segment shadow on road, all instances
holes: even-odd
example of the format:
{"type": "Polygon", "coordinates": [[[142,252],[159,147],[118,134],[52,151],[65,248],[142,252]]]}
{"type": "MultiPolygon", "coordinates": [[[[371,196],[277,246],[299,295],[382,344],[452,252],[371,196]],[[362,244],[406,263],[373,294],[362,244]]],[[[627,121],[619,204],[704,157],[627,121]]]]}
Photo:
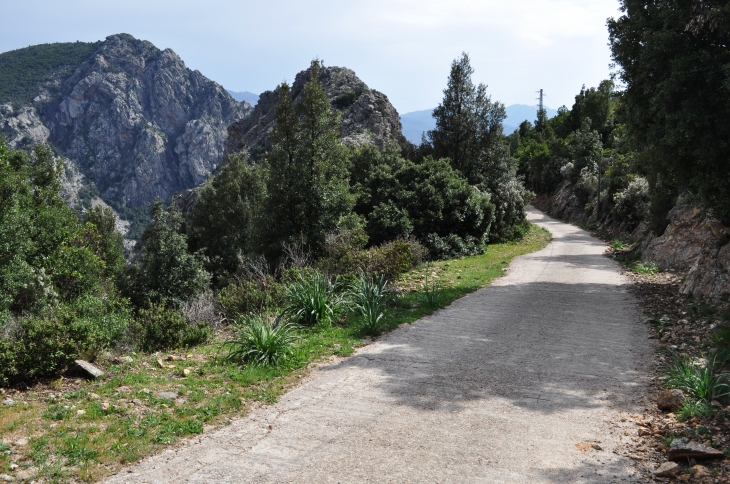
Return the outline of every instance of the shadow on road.
{"type": "Polygon", "coordinates": [[[644,356],[633,351],[635,338],[646,338],[645,329],[625,302],[626,292],[621,286],[593,284],[563,284],[540,282],[531,284],[495,286],[481,290],[416,323],[391,334],[380,344],[344,361],[342,365],[378,369],[386,375],[382,389],[400,404],[424,410],[458,411],[469,401],[498,399],[539,414],[548,414],[579,408],[611,407],[618,410],[628,410],[631,399],[641,382],[639,368],[644,356]]]}

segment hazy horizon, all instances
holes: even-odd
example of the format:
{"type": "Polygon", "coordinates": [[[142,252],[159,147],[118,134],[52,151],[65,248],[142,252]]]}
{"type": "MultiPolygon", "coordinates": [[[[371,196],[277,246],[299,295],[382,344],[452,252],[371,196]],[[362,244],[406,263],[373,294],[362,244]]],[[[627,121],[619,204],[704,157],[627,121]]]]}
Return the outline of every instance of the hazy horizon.
{"type": "Polygon", "coordinates": [[[296,73],[306,68],[313,58],[321,58],[326,65],[350,67],[370,87],[385,93],[400,113],[429,109],[439,103],[452,60],[466,50],[475,69],[474,81],[487,83],[491,97],[506,104],[535,104],[536,90],[544,89],[548,106],[570,105],[583,84],[590,87],[609,77],[610,54],[605,22],[608,17],[619,15],[617,0],[522,0],[511,2],[456,0],[447,4],[433,0],[356,1],[345,4],[319,0],[305,4],[289,0],[250,4],[219,0],[201,4],[188,0],[176,2],[94,2],[90,0],[70,0],[61,4],[30,0],[4,4],[4,17],[9,20],[0,35],[0,48],[2,52],[42,43],[101,40],[116,33],[127,33],[155,44],[159,49],[171,48],[192,68],[232,91],[264,92],[284,80],[292,81],[296,73]]]}

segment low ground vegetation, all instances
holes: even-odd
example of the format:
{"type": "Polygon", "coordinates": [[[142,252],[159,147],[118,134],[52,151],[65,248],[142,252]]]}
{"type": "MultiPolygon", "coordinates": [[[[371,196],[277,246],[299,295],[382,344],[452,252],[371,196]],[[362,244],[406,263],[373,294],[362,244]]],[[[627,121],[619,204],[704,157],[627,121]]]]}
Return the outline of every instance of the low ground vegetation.
{"type": "MultiPolygon", "coordinates": [[[[417,265],[394,279],[362,272],[343,282],[331,279],[340,307],[328,324],[295,325],[285,314],[286,297],[252,312],[226,314],[229,324],[220,324],[205,342],[192,347],[150,352],[117,350],[100,354],[95,362],[107,373],[99,379],[91,381],[66,376],[37,380],[31,387],[0,390],[4,401],[0,408],[0,469],[26,480],[43,478],[48,482],[95,481],[178,440],[227,423],[260,404],[272,402],[307,373],[310,363],[329,358],[349,355],[373,336],[418,319],[483,286],[503,274],[512,257],[543,248],[549,240],[549,233],[532,226],[521,241],[494,244],[482,255],[417,265]],[[436,298],[423,297],[429,291],[438,294],[436,298]]],[[[291,277],[282,294],[301,277],[319,278],[312,268],[291,277]]]]}
{"type": "MultiPolygon", "coordinates": [[[[650,370],[654,377],[644,415],[636,416],[638,439],[624,450],[636,459],[651,461],[648,467],[654,469],[667,460],[668,447],[675,439],[686,437],[726,452],[730,451],[730,307],[728,302],[697,299],[679,292],[680,275],[658,271],[655,266],[649,270],[637,263],[637,254],[633,240],[613,240],[610,245],[610,255],[622,263],[635,283],[633,287],[644,313],[648,315],[647,324],[650,338],[658,340],[654,365],[650,370]],[[684,395],[684,403],[672,410],[661,411],[657,407],[657,396],[668,389],[680,389],[684,395]]],[[[730,467],[725,460],[701,463],[709,468],[712,476],[708,482],[725,482],[730,474],[730,467]]],[[[680,471],[689,476],[691,464],[680,471]]],[[[651,474],[646,479],[655,479],[651,474]]]]}
{"type": "Polygon", "coordinates": [[[177,202],[156,201],[137,222],[148,221],[129,261],[124,259],[121,236],[115,232],[115,216],[111,210],[86,206],[79,215],[59,197],[61,165],[48,148],[40,145],[29,152],[8,149],[0,139],[0,384],[5,400],[0,409],[0,467],[23,480],[38,478],[49,482],[92,481],[161,447],[245,411],[257,401],[271,402],[305,372],[309,364],[327,356],[350,354],[369,338],[430,313],[497,277],[513,256],[544,246],[548,234],[527,224],[524,206],[532,195],[523,186],[501,130],[505,109],[472,84],[468,55],[454,62],[437,128],[419,148],[343,147],[339,135],[339,110],[333,109],[317,77],[323,63],[314,60],[302,98],[294,105],[288,84],[279,85],[272,149],[253,165],[245,155],[233,156],[199,191],[192,211],[183,216],[177,202]],[[96,381],[82,382],[73,371],[79,359],[99,365],[107,373],[96,381]],[[457,120],[459,112],[472,113],[457,120]]]}

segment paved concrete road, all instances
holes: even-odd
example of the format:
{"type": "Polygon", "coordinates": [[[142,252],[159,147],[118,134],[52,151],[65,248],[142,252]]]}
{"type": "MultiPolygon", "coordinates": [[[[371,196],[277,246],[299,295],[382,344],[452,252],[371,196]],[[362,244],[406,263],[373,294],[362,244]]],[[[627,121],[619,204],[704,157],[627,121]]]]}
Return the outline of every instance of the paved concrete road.
{"type": "Polygon", "coordinates": [[[227,427],[145,461],[109,480],[113,483],[323,483],[402,482],[567,483],[635,482],[631,461],[614,453],[624,429],[613,424],[626,412],[640,411],[637,402],[645,383],[643,371],[651,350],[636,306],[615,263],[602,255],[605,245],[582,230],[556,221],[531,208],[529,219],[553,232],[554,240],[545,250],[515,259],[506,277],[434,314],[398,330],[344,360],[322,368],[272,406],[257,411],[227,427]],[[602,450],[578,450],[579,443],[598,443],[602,450]]]}

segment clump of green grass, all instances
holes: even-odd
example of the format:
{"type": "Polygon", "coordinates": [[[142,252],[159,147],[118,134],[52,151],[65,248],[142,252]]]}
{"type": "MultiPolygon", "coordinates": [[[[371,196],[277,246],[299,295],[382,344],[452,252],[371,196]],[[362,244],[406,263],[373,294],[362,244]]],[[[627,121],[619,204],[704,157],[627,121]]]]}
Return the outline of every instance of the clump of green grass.
{"type": "Polygon", "coordinates": [[[611,243],[611,245],[612,249],[616,251],[623,250],[626,246],[625,242],[620,238],[615,238],[611,243]]]}
{"type": "Polygon", "coordinates": [[[665,382],[667,386],[683,390],[691,398],[686,406],[685,413],[695,412],[709,408],[709,404],[715,400],[723,399],[730,395],[730,386],[728,382],[727,375],[718,373],[719,365],[717,355],[708,358],[704,364],[699,364],[686,357],[676,357],[669,370],[669,375],[665,382]]]}
{"type": "Polygon", "coordinates": [[[681,421],[707,415],[711,413],[712,407],[703,401],[686,401],[676,412],[677,418],[681,421]]]}
{"type": "Polygon", "coordinates": [[[698,301],[690,303],[687,307],[686,310],[690,318],[694,323],[699,317],[712,318],[716,313],[717,315],[718,309],[713,304],[707,301],[698,301]]]}
{"type": "Polygon", "coordinates": [[[383,329],[386,305],[392,298],[392,293],[388,288],[388,281],[383,273],[378,279],[372,278],[360,270],[359,275],[351,285],[347,295],[350,301],[351,309],[359,316],[361,330],[366,334],[376,335],[383,329]]]}
{"type": "Polygon", "coordinates": [[[301,276],[288,287],[285,296],[285,305],[284,312],[288,315],[298,324],[309,326],[321,325],[330,326],[337,318],[341,312],[343,305],[342,299],[337,293],[334,285],[328,277],[318,271],[301,276]]]}
{"type": "Polygon", "coordinates": [[[670,321],[664,321],[655,315],[647,321],[653,326],[660,332],[664,331],[668,326],[672,326],[670,321]]]}
{"type": "Polygon", "coordinates": [[[730,358],[730,326],[724,324],[714,331],[709,337],[707,342],[709,346],[714,348],[719,358],[726,361],[730,358]]]}
{"type": "Polygon", "coordinates": [[[255,314],[249,314],[243,318],[243,323],[234,340],[225,343],[230,349],[227,360],[244,364],[248,363],[266,366],[277,366],[291,356],[296,337],[293,327],[279,316],[272,322],[265,321],[261,315],[255,314]]]}
{"type": "Polygon", "coordinates": [[[651,275],[659,272],[658,266],[653,262],[639,262],[633,265],[632,269],[636,272],[643,275],[651,275]]]}
{"type": "Polygon", "coordinates": [[[429,277],[431,268],[428,264],[426,271],[421,293],[421,304],[427,308],[434,309],[441,307],[442,298],[440,285],[435,281],[429,281],[429,277]]]}

